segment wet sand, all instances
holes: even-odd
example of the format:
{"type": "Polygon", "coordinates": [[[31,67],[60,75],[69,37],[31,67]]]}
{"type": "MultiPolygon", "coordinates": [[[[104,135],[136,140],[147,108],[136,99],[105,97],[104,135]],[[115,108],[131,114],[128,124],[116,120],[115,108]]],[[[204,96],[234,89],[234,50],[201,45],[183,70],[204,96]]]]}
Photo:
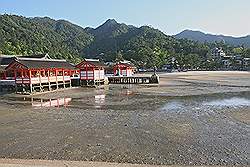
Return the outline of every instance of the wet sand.
{"type": "MultiPolygon", "coordinates": [[[[98,162],[78,161],[74,161],[54,160],[31,160],[13,159],[0,159],[0,167],[65,167],[63,166],[68,167],[192,167],[190,166],[181,166],[177,165],[165,166],[148,165],[136,164],[116,163],[98,162]]],[[[208,166],[199,166],[202,167],[210,167],[208,166]]],[[[212,166],[215,167],[217,166],[212,166]]]]}
{"type": "Polygon", "coordinates": [[[250,117],[250,73],[246,72],[187,72],[189,73],[160,74],[161,80],[160,85],[112,85],[98,89],[88,88],[80,88],[29,97],[6,95],[1,96],[0,101],[0,158],[6,158],[64,160],[91,161],[167,165],[241,165],[245,166],[249,165],[250,147],[249,149],[250,133],[249,123],[250,117]]]}
{"type": "Polygon", "coordinates": [[[199,72],[194,72],[172,73],[166,73],[160,74],[160,85],[153,86],[149,86],[140,90],[144,93],[151,94],[149,93],[156,94],[161,94],[167,96],[187,96],[194,95],[209,94],[229,92],[235,92],[250,91],[250,72],[237,72],[225,71],[223,72],[201,71],[199,72]]]}

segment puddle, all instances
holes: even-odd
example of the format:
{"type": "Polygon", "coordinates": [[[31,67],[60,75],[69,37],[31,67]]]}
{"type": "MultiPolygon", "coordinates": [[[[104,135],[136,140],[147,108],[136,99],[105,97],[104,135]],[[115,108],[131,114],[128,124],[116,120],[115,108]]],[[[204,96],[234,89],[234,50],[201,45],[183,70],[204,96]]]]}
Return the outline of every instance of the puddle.
{"type": "MultiPolygon", "coordinates": [[[[73,94],[71,97],[70,95],[66,97],[45,98],[29,97],[16,97],[0,98],[0,103],[5,103],[8,105],[13,105],[21,107],[42,108],[42,107],[46,108],[51,107],[60,107],[75,108],[88,109],[92,108],[99,109],[104,109],[107,104],[108,103],[112,103],[118,101],[116,100],[122,101],[122,99],[126,98],[129,96],[133,98],[134,92],[134,87],[130,85],[117,85],[119,86],[110,87],[106,87],[98,89],[92,89],[94,90],[89,89],[87,94],[73,94]]],[[[82,92],[86,91],[86,89],[83,89],[82,92]]]]}
{"type": "Polygon", "coordinates": [[[250,106],[250,100],[245,98],[233,97],[234,98],[222,99],[214,100],[212,101],[203,103],[203,105],[207,106],[222,107],[237,107],[250,106]]]}
{"type": "Polygon", "coordinates": [[[169,112],[183,113],[186,112],[199,111],[204,112],[208,109],[213,107],[213,109],[225,107],[229,107],[233,108],[237,107],[250,106],[250,102],[249,93],[228,94],[208,95],[197,96],[179,97],[170,97],[142,95],[136,91],[136,87],[129,85],[116,85],[118,86],[107,87],[100,89],[88,89],[87,95],[83,92],[87,90],[83,89],[81,90],[83,93],[75,94],[59,97],[42,98],[42,99],[34,97],[34,98],[26,97],[28,98],[20,97],[13,97],[2,99],[0,97],[0,103],[4,103],[8,105],[21,107],[38,108],[59,107],[79,109],[118,110],[124,110],[133,111],[138,109],[147,110],[155,110],[166,113],[169,112]]]}
{"type": "Polygon", "coordinates": [[[161,109],[162,111],[166,111],[179,110],[184,109],[184,107],[183,103],[176,101],[172,101],[174,102],[169,102],[162,107],[161,109]]]}
{"type": "Polygon", "coordinates": [[[180,113],[178,112],[198,111],[208,111],[207,109],[211,108],[211,107],[220,109],[223,108],[232,108],[249,107],[250,105],[250,100],[248,96],[235,96],[225,95],[225,97],[208,96],[204,97],[196,97],[196,96],[185,98],[179,99],[175,99],[167,100],[164,105],[160,108],[160,111],[165,112],[173,112],[180,113]]]}

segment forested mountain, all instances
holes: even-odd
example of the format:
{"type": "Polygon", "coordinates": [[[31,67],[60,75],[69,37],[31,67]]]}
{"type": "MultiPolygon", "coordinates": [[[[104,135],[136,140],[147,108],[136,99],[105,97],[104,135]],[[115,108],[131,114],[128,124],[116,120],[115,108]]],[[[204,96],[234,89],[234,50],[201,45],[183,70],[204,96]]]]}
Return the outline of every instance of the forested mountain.
{"type": "Polygon", "coordinates": [[[49,53],[52,57],[57,58],[64,58],[77,61],[80,57],[81,50],[88,45],[93,41],[93,36],[87,33],[86,33],[84,29],[67,21],[63,20],[54,20],[47,17],[41,18],[37,17],[33,18],[26,18],[21,16],[9,15],[0,15],[0,51],[4,54],[21,54],[25,55],[37,53],[49,53]]]}
{"type": "Polygon", "coordinates": [[[126,59],[132,59],[138,61],[145,61],[148,59],[153,58],[154,54],[157,50],[162,49],[163,51],[167,51],[168,47],[167,43],[169,42],[173,43],[175,40],[171,37],[164,34],[158,30],[151,28],[152,27],[143,26],[139,28],[133,26],[129,26],[125,24],[120,24],[113,20],[107,20],[104,24],[95,29],[91,29],[87,28],[89,33],[91,33],[94,37],[94,41],[84,50],[85,55],[89,57],[98,57],[110,61],[114,60],[119,51],[126,59]]]}
{"type": "Polygon", "coordinates": [[[116,20],[110,19],[103,24],[95,29],[91,28],[86,28],[85,30],[89,33],[94,36],[94,40],[88,47],[84,49],[84,54],[91,57],[106,53],[111,54],[116,52],[120,50],[122,46],[124,46],[128,40],[132,37],[133,33],[132,32],[138,29],[134,27],[130,27],[125,24],[120,24],[115,21],[116,20]]]}
{"type": "Polygon", "coordinates": [[[170,62],[172,57],[181,57],[181,55],[194,54],[200,55],[201,58],[204,58],[209,50],[210,49],[206,45],[191,41],[187,40],[177,40],[173,37],[165,35],[164,33],[158,30],[148,26],[143,26],[138,28],[133,26],[118,23],[114,20],[107,20],[105,23],[95,29],[91,28],[85,28],[86,31],[94,36],[94,40],[88,47],[84,49],[84,55],[88,57],[96,57],[108,61],[114,61],[119,53],[121,55],[126,59],[130,60],[139,66],[144,66],[148,67],[157,66],[162,66],[162,65],[170,62]]]}
{"type": "Polygon", "coordinates": [[[246,53],[244,48],[240,48],[236,49],[222,42],[208,43],[202,43],[185,39],[177,39],[172,36],[169,36],[158,30],[148,26],[137,27],[129,25],[117,23],[114,19],[110,19],[100,26],[94,29],[89,27],[83,28],[64,20],[54,20],[47,17],[42,17],[28,18],[20,16],[3,14],[5,15],[0,15],[0,54],[19,54],[26,55],[38,53],[49,53],[50,56],[54,58],[63,58],[75,63],[79,62],[83,57],[92,58],[99,58],[105,61],[114,61],[117,59],[125,59],[130,60],[139,67],[143,67],[150,68],[154,66],[161,67],[165,64],[170,63],[173,57],[176,58],[180,66],[192,66],[193,68],[200,67],[208,59],[211,49],[215,47],[223,47],[226,53],[230,55],[237,51],[237,53],[245,53],[250,54],[250,49],[246,53]]]}
{"type": "Polygon", "coordinates": [[[250,35],[243,37],[235,37],[220,35],[205,34],[205,33],[199,31],[185,30],[184,31],[174,36],[179,39],[187,39],[202,42],[211,42],[209,43],[217,42],[221,42],[221,41],[226,43],[227,44],[237,46],[242,46],[242,45],[246,47],[250,47],[250,35]]]}

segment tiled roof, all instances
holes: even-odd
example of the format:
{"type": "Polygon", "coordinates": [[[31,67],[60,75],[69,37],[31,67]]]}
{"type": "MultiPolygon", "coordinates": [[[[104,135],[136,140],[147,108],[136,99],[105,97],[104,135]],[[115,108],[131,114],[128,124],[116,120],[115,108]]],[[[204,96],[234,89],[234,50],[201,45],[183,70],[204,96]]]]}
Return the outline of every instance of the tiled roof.
{"type": "Polygon", "coordinates": [[[106,65],[98,60],[94,59],[85,59],[85,60],[76,66],[79,68],[84,64],[88,63],[94,65],[96,67],[106,67],[106,65]]]}
{"type": "Polygon", "coordinates": [[[57,60],[49,59],[45,60],[41,59],[17,59],[15,61],[21,64],[27,68],[30,69],[51,69],[55,68],[62,69],[68,69],[75,70],[75,67],[68,62],[64,60],[57,60]]]}
{"type": "Polygon", "coordinates": [[[114,65],[117,66],[124,66],[128,67],[135,68],[135,66],[131,64],[127,63],[118,63],[114,65]]]}
{"type": "Polygon", "coordinates": [[[103,63],[99,61],[85,61],[88,62],[98,67],[104,67],[107,66],[103,63]]]}
{"type": "Polygon", "coordinates": [[[15,57],[7,56],[0,56],[0,65],[3,66],[1,65],[6,65],[10,64],[14,59],[15,61],[15,57]]]}
{"type": "Polygon", "coordinates": [[[36,54],[34,55],[23,56],[19,55],[0,55],[0,65],[9,65],[13,60],[20,59],[50,59],[50,58],[48,54],[36,54]]]}
{"type": "Polygon", "coordinates": [[[16,56],[19,58],[33,58],[46,59],[50,59],[50,58],[48,54],[34,54],[34,55],[20,56],[16,56]]]}

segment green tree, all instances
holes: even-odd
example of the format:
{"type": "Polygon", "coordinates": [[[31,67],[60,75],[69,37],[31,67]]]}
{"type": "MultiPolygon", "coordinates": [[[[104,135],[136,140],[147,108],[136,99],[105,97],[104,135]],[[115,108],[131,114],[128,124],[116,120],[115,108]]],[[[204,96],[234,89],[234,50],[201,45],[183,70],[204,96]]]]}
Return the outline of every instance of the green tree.
{"type": "Polygon", "coordinates": [[[250,48],[246,48],[248,49],[245,49],[242,55],[244,56],[242,57],[249,58],[250,58],[250,48]]]}
{"type": "Polygon", "coordinates": [[[121,51],[119,51],[116,57],[115,62],[119,62],[124,61],[123,55],[122,55],[121,51]]]}
{"type": "Polygon", "coordinates": [[[242,55],[244,51],[244,48],[242,47],[236,47],[238,48],[233,48],[233,54],[236,55],[242,55]]]}

